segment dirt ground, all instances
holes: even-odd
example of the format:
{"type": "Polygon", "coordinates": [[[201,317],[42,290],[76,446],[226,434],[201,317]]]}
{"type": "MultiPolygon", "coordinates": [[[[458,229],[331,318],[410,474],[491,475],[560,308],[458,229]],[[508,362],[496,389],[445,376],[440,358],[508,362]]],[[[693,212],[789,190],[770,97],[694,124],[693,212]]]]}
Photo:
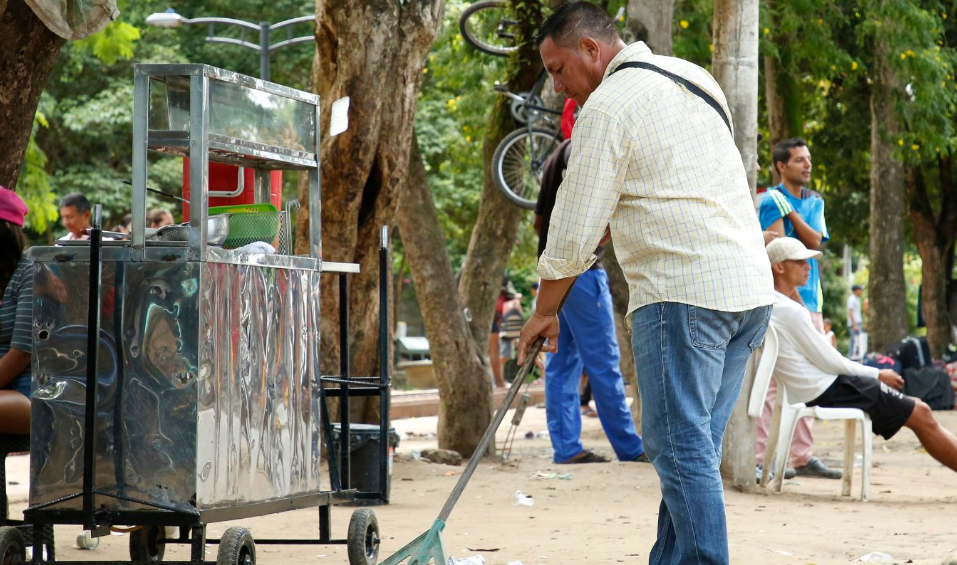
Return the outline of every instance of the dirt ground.
{"type": "MultiPolygon", "coordinates": [[[[554,466],[547,437],[524,439],[525,434],[545,431],[544,408],[528,408],[514,444],[510,465],[483,461],[451,516],[443,535],[447,553],[459,558],[482,554],[489,565],[519,562],[525,565],[646,563],[655,534],[659,492],[657,475],[649,464],[624,463],[554,466]],[[533,497],[533,506],[516,505],[516,490],[533,497]],[[571,474],[563,480],[550,474],[571,474]]],[[[786,481],[783,494],[726,492],[732,564],[819,565],[853,562],[874,551],[891,555],[892,562],[925,565],[948,564],[957,554],[957,475],[931,459],[920,447],[913,433],[905,429],[890,441],[875,438],[871,501],[860,502],[860,469],[855,473],[853,498],[840,497],[840,481],[809,479],[786,481]]],[[[439,466],[409,456],[435,444],[436,417],[393,421],[402,438],[394,468],[391,505],[374,507],[382,535],[380,561],[430,527],[464,467],[439,466]]],[[[255,537],[318,537],[317,511],[303,510],[244,520],[238,524],[250,527],[255,537]]],[[[265,564],[348,564],[344,546],[259,546],[257,562],[265,564]]],[[[57,527],[58,558],[71,560],[128,559],[126,536],[109,536],[94,552],[79,550],[74,545],[78,527],[57,527]]],[[[831,465],[841,465],[843,429],[839,423],[816,422],[816,454],[831,465]]],[[[10,512],[15,516],[25,504],[26,457],[10,459],[8,480],[21,484],[10,486],[17,501],[10,512]]],[[[612,452],[596,418],[584,422],[583,439],[587,447],[611,457],[612,452]]],[[[333,508],[333,536],[344,537],[352,508],[333,508]]],[[[957,412],[935,414],[948,429],[957,431],[957,412]]],[[[167,558],[189,558],[184,547],[173,546],[167,550],[167,558]]],[[[217,537],[231,524],[218,523],[208,526],[208,537],[217,537]]],[[[498,436],[501,443],[507,433],[508,416],[498,436]]],[[[215,560],[216,545],[207,548],[208,559],[215,560]]]]}

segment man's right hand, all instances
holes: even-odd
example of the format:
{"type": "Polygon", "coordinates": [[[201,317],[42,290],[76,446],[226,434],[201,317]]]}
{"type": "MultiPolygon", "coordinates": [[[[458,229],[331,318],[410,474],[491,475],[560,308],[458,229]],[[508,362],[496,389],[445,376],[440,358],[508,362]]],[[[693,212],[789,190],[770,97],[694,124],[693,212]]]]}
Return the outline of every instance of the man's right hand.
{"type": "Polygon", "coordinates": [[[538,337],[542,337],[546,340],[541,350],[544,353],[557,353],[557,342],[560,329],[558,314],[544,315],[535,311],[521,330],[518,347],[518,364],[521,365],[526,357],[532,353],[532,347],[538,337]]]}
{"type": "Polygon", "coordinates": [[[878,380],[899,391],[904,389],[904,379],[892,369],[882,369],[879,373],[878,380]]]}

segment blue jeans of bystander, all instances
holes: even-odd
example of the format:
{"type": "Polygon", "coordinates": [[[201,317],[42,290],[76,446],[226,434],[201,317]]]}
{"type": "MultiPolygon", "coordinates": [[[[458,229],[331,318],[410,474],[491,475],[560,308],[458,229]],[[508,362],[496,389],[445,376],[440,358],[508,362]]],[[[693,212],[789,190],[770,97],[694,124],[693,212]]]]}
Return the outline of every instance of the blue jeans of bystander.
{"type": "Polygon", "coordinates": [[[583,366],[590,380],[592,393],[601,423],[607,437],[619,460],[630,462],[645,452],[627,404],[623,380],[620,370],[620,352],[616,336],[612,301],[606,272],[602,269],[591,269],[580,275],[571,290],[559,315],[561,330],[558,340],[558,352],[547,356],[545,380],[547,423],[556,463],[564,462],[582,453],[579,384],[583,366]]]}
{"type": "Polygon", "coordinates": [[[723,312],[676,303],[655,303],[638,309],[632,315],[632,340],[642,401],[642,429],[645,448],[659,476],[663,498],[659,510],[657,540],[648,559],[651,565],[722,565],[730,563],[722,479],[719,471],[723,434],[741,387],[746,362],[752,351],[763,342],[771,310],[770,305],[743,312],[723,312]]]}

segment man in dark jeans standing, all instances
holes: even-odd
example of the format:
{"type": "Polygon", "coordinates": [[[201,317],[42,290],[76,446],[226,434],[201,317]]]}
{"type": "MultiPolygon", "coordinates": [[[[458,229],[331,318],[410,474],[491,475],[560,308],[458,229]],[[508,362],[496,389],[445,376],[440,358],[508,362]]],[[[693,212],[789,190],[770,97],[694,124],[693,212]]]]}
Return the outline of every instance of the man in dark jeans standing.
{"type": "MultiPolygon", "coordinates": [[[[637,433],[627,403],[620,367],[620,351],[618,347],[607,275],[602,266],[603,247],[599,245],[595,252],[599,259],[579,277],[559,315],[564,330],[559,336],[559,351],[546,356],[546,411],[548,428],[556,464],[608,462],[606,458],[584,449],[580,440],[581,418],[579,383],[583,367],[587,374],[600,421],[619,460],[648,462],[641,438],[637,433]]],[[[549,222],[570,152],[570,140],[565,140],[546,161],[536,211],[535,227],[539,235],[538,256],[543,253],[547,242],[549,222]]]]}
{"type": "Polygon", "coordinates": [[[662,499],[658,516],[657,539],[648,562],[675,565],[727,565],[730,561],[720,464],[723,434],[742,384],[746,360],[763,341],[774,296],[770,267],[741,156],[735,144],[727,102],[717,82],[704,69],[681,59],[654,55],[644,43],[624,44],[613,21],[601,7],[580,0],[562,5],[545,21],[536,39],[544,65],[557,89],[583,105],[575,125],[571,157],[551,215],[547,246],[537,265],[541,281],[538,308],[521,332],[520,356],[528,355],[537,338],[545,338],[544,352],[560,352],[566,328],[557,313],[563,296],[576,279],[585,277],[596,258],[594,251],[609,228],[630,292],[628,315],[643,406],[642,425],[644,445],[659,477],[662,499]]]}

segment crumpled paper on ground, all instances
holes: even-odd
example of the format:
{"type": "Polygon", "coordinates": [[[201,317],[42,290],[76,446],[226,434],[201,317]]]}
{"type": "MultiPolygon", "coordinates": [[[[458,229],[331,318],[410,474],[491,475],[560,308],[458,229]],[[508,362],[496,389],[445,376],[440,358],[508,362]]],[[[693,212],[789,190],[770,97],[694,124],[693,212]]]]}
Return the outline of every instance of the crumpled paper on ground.
{"type": "Polygon", "coordinates": [[[871,552],[859,558],[858,561],[865,562],[891,562],[895,560],[888,554],[881,552],[871,552]]]}

